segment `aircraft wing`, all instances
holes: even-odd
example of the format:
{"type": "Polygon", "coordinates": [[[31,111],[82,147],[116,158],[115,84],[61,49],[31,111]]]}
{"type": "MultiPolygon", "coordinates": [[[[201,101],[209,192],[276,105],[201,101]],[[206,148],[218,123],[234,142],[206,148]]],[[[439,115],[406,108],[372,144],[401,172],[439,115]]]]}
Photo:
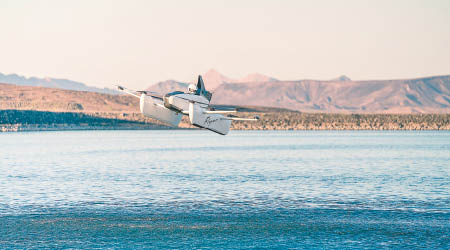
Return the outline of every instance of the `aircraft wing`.
{"type": "Polygon", "coordinates": [[[124,87],[117,85],[118,90],[119,90],[126,93],[136,97],[139,98],[141,97],[135,93],[137,92],[128,89],[124,87]]]}
{"type": "Polygon", "coordinates": [[[222,114],[231,113],[235,113],[238,111],[236,110],[206,110],[204,111],[203,112],[203,113],[208,114],[222,114]]]}
{"type": "Polygon", "coordinates": [[[236,121],[259,121],[260,119],[259,115],[252,118],[246,118],[238,117],[233,115],[229,115],[224,118],[224,119],[236,121]]]}
{"type": "MultiPolygon", "coordinates": [[[[225,116],[221,118],[225,120],[244,121],[259,121],[260,119],[259,115],[252,118],[243,118],[232,115],[227,115],[229,116],[225,116]]],[[[239,112],[236,110],[205,110],[201,112],[204,114],[223,114],[234,113],[239,112]]],[[[183,110],[181,113],[184,115],[189,115],[189,111],[187,110],[183,110]]],[[[164,107],[163,105],[160,106],[164,107]]]]}
{"type": "Polygon", "coordinates": [[[148,91],[134,91],[126,88],[122,86],[117,85],[118,90],[119,90],[126,93],[136,97],[139,98],[141,97],[139,96],[143,93],[154,98],[161,100],[163,100],[163,96],[157,93],[148,91]]]}
{"type": "Polygon", "coordinates": [[[143,93],[148,96],[152,96],[150,97],[158,99],[160,100],[163,100],[163,96],[160,94],[155,92],[147,91],[136,91],[136,92],[141,94],[143,93]]]}
{"type": "MultiPolygon", "coordinates": [[[[258,116],[253,117],[255,118],[244,118],[235,116],[230,114],[230,115],[227,116],[222,118],[222,119],[238,121],[256,121],[260,120],[260,117],[258,116]]],[[[208,111],[203,111],[204,114],[220,114],[235,113],[238,111],[236,110],[206,110],[208,111]]]]}

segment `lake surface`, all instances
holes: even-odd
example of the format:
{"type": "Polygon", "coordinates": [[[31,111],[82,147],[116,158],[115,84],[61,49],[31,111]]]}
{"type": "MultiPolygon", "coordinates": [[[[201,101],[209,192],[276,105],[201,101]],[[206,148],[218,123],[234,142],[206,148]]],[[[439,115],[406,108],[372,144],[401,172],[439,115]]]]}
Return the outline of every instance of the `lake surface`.
{"type": "Polygon", "coordinates": [[[81,131],[0,133],[0,248],[130,248],[270,248],[325,249],[360,248],[368,249],[393,248],[450,249],[450,132],[375,131],[233,131],[227,136],[219,136],[207,131],[179,131],[81,131]]]}

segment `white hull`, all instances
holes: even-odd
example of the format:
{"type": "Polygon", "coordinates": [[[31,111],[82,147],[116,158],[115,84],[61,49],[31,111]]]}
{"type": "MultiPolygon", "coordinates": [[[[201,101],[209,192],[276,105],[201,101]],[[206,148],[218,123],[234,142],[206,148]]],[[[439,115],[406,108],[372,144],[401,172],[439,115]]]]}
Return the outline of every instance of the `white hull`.
{"type": "Polygon", "coordinates": [[[189,86],[190,93],[186,93],[179,91],[168,93],[163,96],[153,92],[147,91],[140,91],[134,92],[118,85],[119,90],[123,91],[140,99],[140,110],[143,115],[160,121],[174,127],[178,127],[183,115],[188,115],[190,123],[194,126],[210,130],[219,134],[225,135],[229,132],[232,120],[247,121],[255,121],[259,119],[258,117],[252,118],[241,118],[233,116],[225,116],[221,114],[233,113],[237,110],[217,110],[210,108],[210,101],[213,93],[206,91],[201,75],[199,76],[197,88],[189,86]],[[140,96],[135,93],[141,93],[140,96]]]}
{"type": "Polygon", "coordinates": [[[183,114],[170,110],[161,106],[162,102],[144,94],[141,94],[140,101],[140,110],[142,114],[148,117],[156,119],[168,124],[169,126],[177,127],[180,122],[182,118],[183,114]]]}
{"type": "Polygon", "coordinates": [[[205,113],[205,109],[191,103],[189,105],[189,117],[191,124],[195,125],[195,126],[207,129],[225,136],[229,131],[231,125],[231,121],[222,115],[218,114],[211,114],[205,113]]]}

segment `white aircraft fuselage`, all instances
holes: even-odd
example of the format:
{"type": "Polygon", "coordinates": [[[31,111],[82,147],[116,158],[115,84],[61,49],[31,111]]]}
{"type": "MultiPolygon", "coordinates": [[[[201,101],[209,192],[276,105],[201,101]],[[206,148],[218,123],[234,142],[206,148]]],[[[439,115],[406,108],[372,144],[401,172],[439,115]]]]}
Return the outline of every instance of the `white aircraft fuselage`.
{"type": "Polygon", "coordinates": [[[188,115],[190,123],[194,126],[207,129],[225,136],[229,131],[232,120],[249,121],[255,121],[259,119],[258,117],[252,118],[240,118],[233,116],[224,116],[223,114],[236,112],[236,110],[210,110],[210,102],[212,94],[206,90],[201,76],[199,76],[197,87],[193,86],[189,86],[189,93],[178,91],[168,93],[162,96],[146,91],[139,91],[136,93],[141,93],[140,96],[124,87],[118,86],[119,90],[123,91],[140,99],[140,111],[145,116],[156,119],[175,127],[179,125],[183,115],[188,115]]]}
{"type": "Polygon", "coordinates": [[[180,122],[183,115],[189,115],[189,120],[191,124],[198,127],[207,129],[220,134],[225,135],[228,133],[232,120],[220,114],[211,113],[207,111],[209,104],[209,100],[203,96],[193,94],[178,92],[172,92],[163,97],[163,100],[156,99],[143,93],[140,98],[140,110],[143,115],[162,121],[176,127],[180,122]]]}

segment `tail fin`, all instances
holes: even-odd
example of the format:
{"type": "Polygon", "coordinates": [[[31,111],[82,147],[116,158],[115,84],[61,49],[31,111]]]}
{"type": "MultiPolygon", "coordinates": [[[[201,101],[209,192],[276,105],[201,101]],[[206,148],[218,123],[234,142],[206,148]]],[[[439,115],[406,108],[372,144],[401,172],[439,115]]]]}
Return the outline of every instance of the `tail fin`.
{"type": "Polygon", "coordinates": [[[201,75],[198,76],[197,90],[196,94],[198,95],[202,95],[208,99],[210,101],[212,97],[212,93],[206,91],[205,85],[204,83],[201,75]]]}
{"type": "Polygon", "coordinates": [[[197,94],[201,94],[202,91],[205,90],[205,86],[201,75],[198,76],[197,90],[199,93],[197,94]]]}

